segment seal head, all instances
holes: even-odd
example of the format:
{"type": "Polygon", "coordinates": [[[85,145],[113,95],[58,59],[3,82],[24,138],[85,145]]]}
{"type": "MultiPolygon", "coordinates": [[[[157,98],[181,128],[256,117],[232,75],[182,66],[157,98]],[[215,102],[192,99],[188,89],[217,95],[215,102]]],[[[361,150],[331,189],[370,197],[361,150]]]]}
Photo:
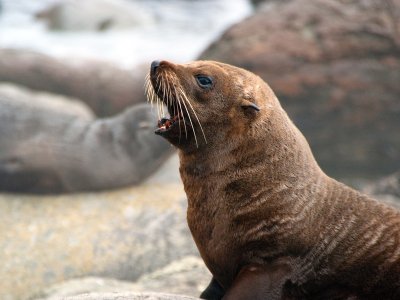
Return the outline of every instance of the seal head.
{"type": "Polygon", "coordinates": [[[248,72],[238,68],[217,62],[207,61],[199,61],[188,64],[179,65],[164,61],[154,61],[151,66],[146,88],[149,100],[158,104],[160,118],[156,132],[178,148],[190,150],[212,144],[216,142],[215,135],[217,127],[230,126],[232,135],[241,132],[242,127],[250,124],[256,119],[258,114],[265,103],[258,103],[257,99],[265,99],[264,90],[256,88],[264,83],[261,79],[248,72]],[[170,117],[161,117],[164,108],[159,104],[164,104],[167,108],[170,117]],[[222,119],[221,115],[230,115],[222,119]]]}

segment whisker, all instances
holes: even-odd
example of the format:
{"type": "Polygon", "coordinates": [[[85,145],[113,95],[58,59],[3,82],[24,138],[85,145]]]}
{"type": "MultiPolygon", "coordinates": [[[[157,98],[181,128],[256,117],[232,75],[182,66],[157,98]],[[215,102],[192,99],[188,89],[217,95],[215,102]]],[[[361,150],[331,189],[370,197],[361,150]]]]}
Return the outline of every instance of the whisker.
{"type": "Polygon", "coordinates": [[[145,78],[145,92],[148,103],[149,101],[153,109],[153,105],[154,97],[152,93],[153,93],[153,88],[150,81],[150,74],[148,73],[145,78]]]}
{"type": "MultiPolygon", "coordinates": [[[[171,102],[174,112],[174,116],[178,115],[179,117],[179,111],[177,115],[176,111],[178,110],[177,103],[178,102],[177,100],[173,101],[173,95],[171,87],[172,84],[173,86],[173,80],[174,78],[168,74],[167,76],[168,78],[168,98],[170,98],[171,102]]],[[[179,134],[179,142],[180,144],[182,133],[181,125],[178,118],[179,134]]]]}
{"type": "Polygon", "coordinates": [[[191,103],[188,99],[186,95],[182,90],[181,88],[182,95],[184,96],[184,100],[186,100],[193,112],[202,132],[205,142],[207,145],[207,140],[202,126],[200,121],[199,120],[199,119],[191,103]]]}
{"type": "Polygon", "coordinates": [[[156,97],[154,89],[151,87],[150,91],[151,101],[151,105],[153,106],[156,101],[156,97]]]}
{"type": "Polygon", "coordinates": [[[160,74],[157,74],[157,82],[159,83],[158,86],[158,87],[156,95],[157,104],[158,112],[158,118],[161,119],[162,115],[161,117],[162,113],[161,108],[162,104],[160,104],[161,101],[158,96],[160,93],[161,84],[160,79],[160,74]]]}
{"type": "Polygon", "coordinates": [[[151,108],[153,111],[154,107],[154,91],[150,81],[149,76],[146,79],[146,84],[145,82],[146,87],[145,88],[147,100],[151,104],[151,108]]]}
{"type": "Polygon", "coordinates": [[[159,107],[159,102],[158,97],[156,93],[155,87],[153,85],[153,92],[152,90],[153,99],[155,103],[157,109],[157,113],[159,119],[160,118],[159,107]]]}
{"type": "MultiPolygon", "coordinates": [[[[175,102],[174,100],[174,110],[176,109],[178,112],[177,114],[173,114],[178,116],[177,123],[178,121],[179,131],[179,142],[180,144],[182,134],[181,123],[179,120],[179,112],[178,107],[179,102],[178,98],[175,102]]],[[[183,114],[181,110],[181,115],[183,119],[183,114]]]]}
{"type": "MultiPolygon", "coordinates": [[[[184,105],[186,111],[191,125],[192,131],[193,131],[196,144],[197,149],[198,147],[198,143],[196,134],[193,123],[191,118],[187,107],[184,100],[183,102],[182,100],[182,104],[184,105]]],[[[179,87],[178,89],[179,93],[177,93],[177,99],[178,97],[180,98],[182,94],[182,91],[179,87]]]]}
{"type": "MultiPolygon", "coordinates": [[[[170,84],[167,85],[168,91],[167,106],[172,106],[172,97],[171,93],[170,84]]],[[[171,78],[170,80],[170,76],[167,72],[168,81],[167,79],[167,82],[170,82],[171,78]]]]}
{"type": "MultiPolygon", "coordinates": [[[[176,106],[176,101],[173,101],[173,99],[171,87],[171,82],[173,82],[173,78],[171,77],[169,73],[166,73],[167,80],[166,81],[166,98],[167,106],[168,108],[172,107],[172,113],[171,117],[173,117],[177,115],[176,112],[177,111],[176,106]]],[[[180,143],[181,135],[181,127],[180,123],[178,123],[179,127],[179,141],[180,143]]]]}
{"type": "Polygon", "coordinates": [[[146,96],[149,101],[148,96],[148,95],[149,89],[148,91],[149,85],[148,87],[149,79],[149,75],[148,73],[145,77],[144,87],[146,96]]]}
{"type": "MultiPolygon", "coordinates": [[[[183,122],[185,133],[185,137],[188,138],[188,131],[184,115],[184,111],[186,111],[190,126],[193,132],[197,149],[199,146],[196,130],[193,120],[196,120],[199,125],[201,131],[205,142],[207,145],[207,139],[203,127],[195,110],[191,102],[181,86],[179,84],[175,84],[177,79],[167,71],[163,74],[157,74],[157,80],[158,84],[157,91],[152,84],[149,73],[145,78],[145,88],[147,99],[153,107],[153,103],[156,103],[157,107],[157,111],[159,119],[164,116],[165,112],[164,107],[164,103],[171,111],[172,117],[181,115],[183,122]],[[189,110],[193,111],[194,118],[190,115],[189,110]],[[162,99],[158,96],[158,95],[162,95],[162,99]]],[[[178,118],[179,126],[179,143],[182,135],[181,123],[178,118]]]]}
{"type": "MultiPolygon", "coordinates": [[[[166,90],[167,80],[166,82],[162,76],[161,85],[163,98],[164,100],[167,96],[166,94],[166,90]]],[[[165,106],[163,101],[161,101],[161,105],[162,115],[163,117],[167,116],[165,114],[164,106],[165,106]]]]}
{"type": "Polygon", "coordinates": [[[169,83],[171,80],[170,76],[167,72],[167,76],[166,74],[168,85],[167,83],[168,92],[168,96],[167,105],[173,109],[172,114],[175,115],[176,113],[171,93],[170,89],[170,85],[169,83]]]}
{"type": "MultiPolygon", "coordinates": [[[[181,99],[178,97],[177,96],[176,100],[178,103],[180,110],[184,125],[185,134],[186,140],[187,138],[187,132],[185,120],[182,107],[181,103],[181,99]]],[[[177,92],[175,86],[173,86],[173,87],[175,91],[175,95],[177,95],[177,92]]]]}

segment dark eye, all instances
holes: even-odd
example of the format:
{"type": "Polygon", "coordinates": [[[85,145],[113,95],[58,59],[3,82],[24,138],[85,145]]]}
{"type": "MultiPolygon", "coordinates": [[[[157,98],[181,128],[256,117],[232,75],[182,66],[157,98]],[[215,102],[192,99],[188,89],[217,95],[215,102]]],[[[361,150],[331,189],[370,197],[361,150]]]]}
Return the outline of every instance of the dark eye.
{"type": "Polygon", "coordinates": [[[212,87],[213,83],[213,81],[211,77],[203,75],[196,75],[195,77],[197,82],[200,87],[205,89],[208,88],[212,87]]]}

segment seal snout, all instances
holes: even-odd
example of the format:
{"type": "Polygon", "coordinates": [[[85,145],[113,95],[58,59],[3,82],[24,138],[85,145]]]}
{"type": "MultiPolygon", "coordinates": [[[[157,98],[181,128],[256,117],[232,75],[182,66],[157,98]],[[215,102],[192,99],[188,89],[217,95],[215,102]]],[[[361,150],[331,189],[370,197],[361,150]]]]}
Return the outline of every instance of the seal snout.
{"type": "MultiPolygon", "coordinates": [[[[176,95],[177,91],[180,91],[174,83],[174,76],[172,76],[169,69],[174,67],[174,65],[164,60],[160,61],[156,60],[151,63],[150,70],[150,75],[148,78],[149,82],[148,87],[151,85],[152,89],[148,93],[150,102],[156,102],[161,108],[164,104],[167,108],[170,118],[161,118],[158,122],[158,127],[155,133],[160,135],[167,136],[167,134],[170,136],[179,133],[179,137],[184,131],[187,136],[186,121],[185,117],[189,114],[186,107],[186,111],[182,110],[186,102],[182,104],[181,100],[183,96],[176,95]]],[[[164,113],[164,109],[160,108],[158,113],[164,113]]]]}
{"type": "Polygon", "coordinates": [[[156,60],[151,63],[151,67],[150,69],[151,75],[154,75],[157,69],[160,65],[160,61],[158,60],[156,60]]]}
{"type": "Polygon", "coordinates": [[[169,62],[164,60],[161,61],[157,60],[156,60],[151,63],[150,71],[150,75],[153,76],[155,76],[157,72],[159,72],[161,67],[161,69],[162,69],[166,69],[165,68],[174,70],[174,64],[173,64],[169,62]]]}

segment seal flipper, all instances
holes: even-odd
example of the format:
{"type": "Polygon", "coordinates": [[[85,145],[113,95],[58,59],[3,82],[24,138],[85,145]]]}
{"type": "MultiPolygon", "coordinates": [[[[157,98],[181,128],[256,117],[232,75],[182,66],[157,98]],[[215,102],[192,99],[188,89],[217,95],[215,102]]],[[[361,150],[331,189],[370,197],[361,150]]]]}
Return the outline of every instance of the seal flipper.
{"type": "Polygon", "coordinates": [[[286,280],[287,280],[292,269],[290,265],[285,263],[275,263],[267,266],[261,265],[249,265],[242,268],[232,285],[228,290],[222,300],[246,300],[250,299],[255,300],[277,300],[283,298],[282,288],[286,280]]]}
{"type": "Polygon", "coordinates": [[[201,299],[212,300],[219,300],[223,297],[225,292],[221,285],[217,282],[217,280],[213,277],[211,281],[205,290],[201,293],[200,297],[201,299]]]}
{"type": "MultiPolygon", "coordinates": [[[[337,283],[331,283],[325,286],[321,281],[318,285],[313,282],[310,284],[305,284],[302,286],[298,286],[291,281],[292,280],[287,280],[283,287],[283,299],[298,299],[321,300],[358,300],[365,299],[365,297],[361,296],[357,291],[348,287],[343,286],[337,283]]],[[[384,299],[382,298],[367,298],[370,299],[384,299]]]]}

